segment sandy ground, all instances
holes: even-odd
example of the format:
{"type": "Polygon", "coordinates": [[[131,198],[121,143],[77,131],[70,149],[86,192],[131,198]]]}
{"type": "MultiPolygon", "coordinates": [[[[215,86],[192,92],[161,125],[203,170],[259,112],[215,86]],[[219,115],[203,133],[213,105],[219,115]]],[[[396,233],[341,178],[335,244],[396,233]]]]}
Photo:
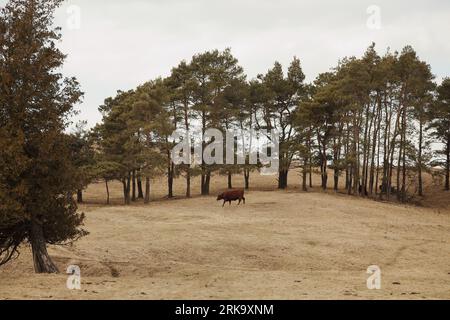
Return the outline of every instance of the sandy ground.
{"type": "MultiPolygon", "coordinates": [[[[51,247],[49,251],[62,272],[72,263],[81,266],[82,291],[71,291],[66,288],[67,275],[37,275],[33,273],[29,248],[23,247],[20,258],[0,269],[0,298],[7,299],[450,299],[450,210],[423,208],[378,202],[327,193],[302,193],[293,188],[287,191],[249,191],[246,206],[221,207],[214,197],[196,197],[192,199],[160,200],[147,205],[139,203],[129,207],[103,205],[103,185],[90,187],[86,195],[88,204],[80,207],[87,215],[86,228],[91,234],[69,247],[51,247]],[[366,286],[368,265],[379,265],[382,273],[382,290],[368,290],[366,286]]],[[[120,185],[112,185],[113,202],[120,202],[120,185]]],[[[165,193],[157,188],[164,184],[155,182],[154,198],[165,193]]],[[[175,189],[178,193],[182,192],[182,180],[175,189]]],[[[213,183],[214,192],[220,187],[213,183]]]]}

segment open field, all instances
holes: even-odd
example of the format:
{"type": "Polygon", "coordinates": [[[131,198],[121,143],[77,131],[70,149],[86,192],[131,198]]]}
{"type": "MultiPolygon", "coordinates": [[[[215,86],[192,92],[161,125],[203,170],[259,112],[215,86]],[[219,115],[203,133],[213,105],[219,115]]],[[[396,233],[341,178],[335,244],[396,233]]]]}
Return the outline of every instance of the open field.
{"type": "MultiPolygon", "coordinates": [[[[34,275],[29,248],[23,248],[20,258],[0,269],[0,298],[9,299],[274,299],[450,299],[450,210],[444,205],[435,208],[417,207],[379,202],[338,194],[314,192],[302,193],[293,187],[286,191],[272,191],[274,178],[255,175],[251,176],[253,189],[247,194],[247,205],[221,208],[214,196],[189,199],[161,200],[165,193],[163,180],[154,181],[152,190],[155,201],[148,205],[137,203],[129,207],[121,206],[120,184],[111,185],[114,206],[105,206],[103,185],[92,185],[85,194],[86,204],[79,208],[86,213],[86,228],[91,234],[69,247],[52,247],[49,252],[62,272],[71,263],[81,266],[82,291],[66,290],[66,275],[34,275]],[[370,290],[366,289],[367,267],[375,264],[382,268],[382,290],[370,290]]],[[[224,185],[224,178],[215,178],[212,182],[213,195],[224,185]]],[[[175,194],[183,196],[184,180],[176,181],[175,194]]],[[[292,183],[298,183],[299,178],[293,173],[292,183]]],[[[193,185],[193,191],[198,192],[198,180],[193,185]]],[[[239,178],[235,178],[236,187],[243,183],[239,178]]],[[[441,193],[440,198],[447,198],[448,194],[441,193]]]]}

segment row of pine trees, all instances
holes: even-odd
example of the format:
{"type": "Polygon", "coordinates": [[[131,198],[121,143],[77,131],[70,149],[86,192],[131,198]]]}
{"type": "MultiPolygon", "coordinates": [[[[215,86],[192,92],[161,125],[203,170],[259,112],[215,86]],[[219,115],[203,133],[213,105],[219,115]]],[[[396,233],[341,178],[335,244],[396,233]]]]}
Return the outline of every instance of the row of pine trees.
{"type": "MultiPolygon", "coordinates": [[[[169,77],[155,79],[129,91],[119,91],[115,97],[108,98],[99,109],[104,120],[89,132],[78,131],[77,136],[85,151],[79,152],[86,176],[84,186],[97,178],[105,181],[118,180],[123,184],[124,199],[126,204],[143,197],[147,203],[150,198],[150,180],[156,176],[163,175],[167,177],[168,198],[173,197],[174,178],[182,176],[186,179],[186,196],[191,197],[191,177],[201,176],[201,195],[208,195],[213,174],[228,175],[228,188],[233,188],[232,177],[237,174],[244,174],[246,188],[250,187],[250,173],[260,169],[261,165],[208,165],[204,163],[197,167],[189,165],[174,165],[171,158],[174,145],[171,135],[175,129],[203,133],[209,128],[228,130],[278,130],[280,137],[278,188],[285,189],[288,185],[288,176],[291,169],[297,167],[301,172],[301,188],[306,191],[312,184],[312,174],[320,173],[322,188],[342,189],[349,194],[407,201],[411,196],[424,194],[423,179],[425,173],[443,177],[445,190],[449,190],[450,141],[450,79],[445,79],[438,87],[428,64],[420,59],[412,47],[406,46],[400,53],[388,51],[380,57],[373,43],[361,58],[351,57],[342,59],[331,71],[319,74],[313,83],[306,83],[299,59],[295,57],[286,72],[278,62],[266,73],[248,81],[243,69],[229,49],[222,51],[215,50],[195,55],[190,62],[183,61],[173,68],[169,77]]],[[[81,185],[78,200],[82,201],[81,185]]]]}

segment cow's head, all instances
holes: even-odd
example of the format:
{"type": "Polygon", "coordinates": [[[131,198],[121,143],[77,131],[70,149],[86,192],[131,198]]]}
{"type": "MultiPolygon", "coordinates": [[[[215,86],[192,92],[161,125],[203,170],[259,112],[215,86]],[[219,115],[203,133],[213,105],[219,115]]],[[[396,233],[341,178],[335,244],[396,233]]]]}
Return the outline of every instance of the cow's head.
{"type": "Polygon", "coordinates": [[[217,201],[219,201],[224,199],[224,194],[223,193],[219,195],[218,194],[217,201]]]}

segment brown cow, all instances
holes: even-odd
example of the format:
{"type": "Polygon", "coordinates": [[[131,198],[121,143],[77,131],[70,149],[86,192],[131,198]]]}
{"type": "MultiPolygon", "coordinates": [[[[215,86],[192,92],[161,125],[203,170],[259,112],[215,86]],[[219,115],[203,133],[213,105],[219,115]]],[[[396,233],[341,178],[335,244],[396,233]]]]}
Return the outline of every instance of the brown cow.
{"type": "Polygon", "coordinates": [[[244,190],[231,190],[224,192],[217,197],[217,201],[224,200],[222,208],[225,204],[228,201],[231,206],[231,202],[239,200],[239,202],[238,204],[239,206],[242,200],[245,205],[245,203],[244,190]]]}

